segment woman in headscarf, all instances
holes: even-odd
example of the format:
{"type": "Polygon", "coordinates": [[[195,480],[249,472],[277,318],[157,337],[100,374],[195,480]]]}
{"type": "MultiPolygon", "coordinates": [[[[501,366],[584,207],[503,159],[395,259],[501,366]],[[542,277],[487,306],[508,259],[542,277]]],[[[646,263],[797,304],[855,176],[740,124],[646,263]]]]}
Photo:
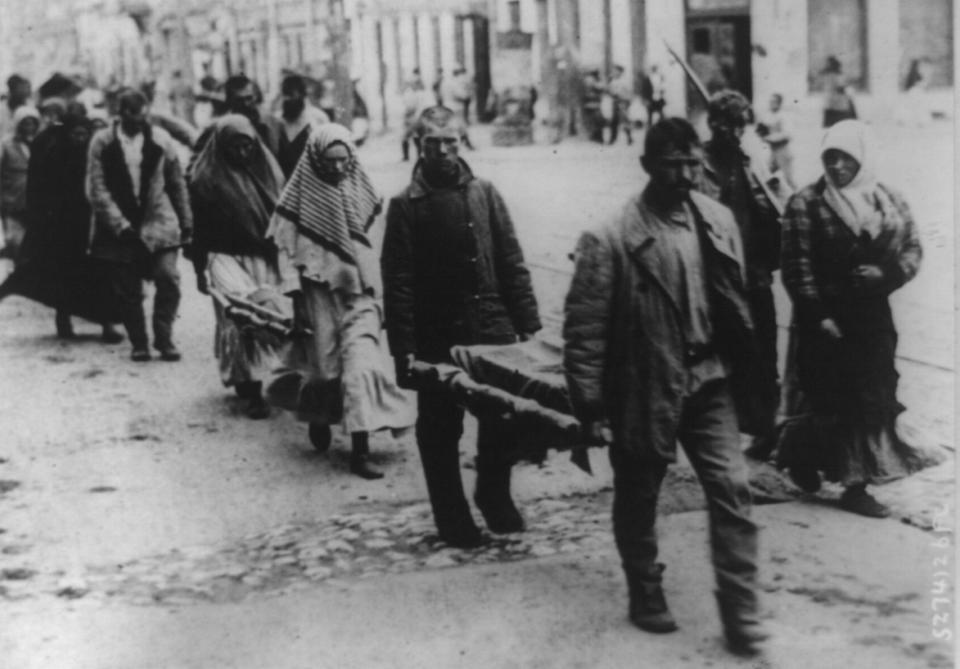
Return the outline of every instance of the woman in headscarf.
{"type": "MultiPolygon", "coordinates": [[[[231,114],[219,118],[213,124],[210,138],[197,155],[189,175],[189,186],[196,230],[190,256],[195,266],[199,291],[210,295],[210,289],[221,295],[244,299],[282,315],[290,314],[289,300],[279,291],[280,279],[276,263],[276,249],[265,235],[283,184],[283,177],[277,162],[263,144],[251,122],[243,115],[231,114]]],[[[266,333],[242,328],[229,317],[222,301],[214,299],[216,319],[215,354],[219,361],[221,379],[225,386],[233,386],[240,397],[248,400],[247,415],[254,419],[267,418],[271,412],[262,395],[262,376],[280,362],[277,353],[281,342],[266,333]]]]}
{"type": "Polygon", "coordinates": [[[824,174],[818,181],[795,194],[788,203],[782,239],[782,279],[794,305],[791,355],[801,396],[781,429],[778,465],[789,470],[794,483],[811,493],[819,489],[822,476],[846,487],[839,501],[843,509],[871,517],[885,517],[889,510],[867,493],[866,486],[906,475],[921,465],[915,451],[899,438],[894,423],[904,408],[896,399],[898,375],[894,365],[897,337],[888,296],[914,277],[919,269],[922,253],[917,231],[907,204],[897,192],[877,180],[875,143],[864,123],[847,119],[832,126],[825,134],[821,152],[824,174]]]}
{"type": "Polygon", "coordinates": [[[22,105],[15,110],[12,121],[13,133],[2,141],[0,148],[0,215],[2,215],[5,250],[7,256],[16,261],[26,229],[26,208],[27,174],[31,151],[31,145],[40,127],[40,115],[38,110],[30,105],[22,105]]]}
{"type": "Polygon", "coordinates": [[[278,245],[286,292],[294,295],[295,309],[313,332],[306,351],[308,379],[299,392],[299,415],[310,422],[310,439],[321,451],[330,445],[330,425],[341,420],[352,441],[350,471],[368,480],[384,476],[369,464],[368,433],[386,428],[399,429],[412,425],[415,419],[408,396],[396,386],[392,367],[382,347],[382,293],[378,256],[367,234],[381,208],[381,199],[358,161],[350,130],[336,123],[316,127],[277,207],[269,234],[278,245]]]}
{"type": "Polygon", "coordinates": [[[56,308],[56,332],[61,339],[75,338],[71,317],[78,316],[102,325],[104,343],[118,343],[124,338],[112,325],[120,320],[119,304],[112,288],[112,266],[88,255],[91,231],[91,211],[85,190],[88,148],[92,134],[91,124],[82,113],[68,113],[59,125],[48,129],[46,139],[33,142],[29,165],[26,204],[29,227],[24,238],[17,269],[0,287],[0,299],[15,293],[56,308]]]}

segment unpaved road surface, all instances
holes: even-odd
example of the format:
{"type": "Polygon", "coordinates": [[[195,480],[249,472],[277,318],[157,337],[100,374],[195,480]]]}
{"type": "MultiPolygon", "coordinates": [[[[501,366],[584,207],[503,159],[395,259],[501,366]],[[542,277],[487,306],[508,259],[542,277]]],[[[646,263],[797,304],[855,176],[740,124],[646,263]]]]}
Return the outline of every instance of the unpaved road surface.
{"type": "MultiPolygon", "coordinates": [[[[373,483],[348,475],[348,442],[339,434],[328,455],[311,451],[303,426],[281,413],[264,422],[245,419],[240,401],[220,386],[212,356],[212,306],[193,289],[193,276],[184,262],[184,301],[176,335],[185,356],[181,363],[130,364],[126,345],[102,346],[92,325],[79,325],[80,341],[56,341],[51,311],[15,298],[0,304],[0,666],[15,669],[243,667],[703,667],[752,666],[892,669],[951,666],[951,647],[938,641],[932,610],[940,566],[947,551],[933,523],[953,513],[953,462],[879,489],[878,497],[894,506],[895,518],[880,522],[837,512],[833,488],[820,497],[758,507],[762,533],[764,603],[774,636],[766,663],[740,661],[727,655],[718,640],[701,497],[689,467],[675,467],[665,487],[661,530],[668,596],[682,628],[677,634],[654,638],[632,629],[625,619],[625,593],[610,532],[610,472],[603,452],[591,453],[596,476],[588,477],[555,452],[543,466],[518,466],[513,485],[530,530],[477,551],[456,551],[436,543],[413,438],[376,435],[372,450],[388,477],[373,483]]],[[[915,425],[932,441],[953,444],[953,237],[949,150],[940,127],[923,130],[891,129],[898,179],[918,218],[926,250],[924,270],[894,301],[901,337],[901,396],[915,425]]],[[[555,335],[577,232],[616,208],[641,183],[636,150],[571,144],[481,151],[465,155],[479,174],[493,178],[510,205],[531,266],[543,313],[555,335]]],[[[365,160],[384,193],[399,191],[410,170],[398,161],[394,137],[365,148],[365,160]]],[[[465,438],[462,449],[466,485],[472,489],[472,442],[465,438]]],[[[785,487],[770,486],[773,499],[790,499],[785,487]]],[[[813,171],[807,154],[800,159],[801,173],[813,171]]],[[[789,319],[781,294],[781,321],[789,319]]]]}

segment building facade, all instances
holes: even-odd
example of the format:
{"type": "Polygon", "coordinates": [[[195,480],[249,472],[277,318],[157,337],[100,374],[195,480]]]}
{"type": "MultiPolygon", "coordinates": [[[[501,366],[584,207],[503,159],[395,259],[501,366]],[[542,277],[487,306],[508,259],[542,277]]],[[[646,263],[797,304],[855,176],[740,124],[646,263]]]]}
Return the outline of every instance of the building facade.
{"type": "Polygon", "coordinates": [[[895,107],[912,60],[922,58],[930,62],[931,84],[950,107],[954,73],[954,0],[143,0],[35,0],[10,4],[0,25],[0,77],[18,71],[39,83],[55,70],[91,76],[99,84],[156,80],[160,95],[176,73],[194,87],[206,73],[221,79],[240,71],[259,81],[269,99],[276,95],[285,70],[335,80],[342,91],[355,79],[369,109],[373,128],[398,126],[402,117],[401,89],[416,68],[428,87],[460,65],[475,79],[478,116],[489,118],[487,100],[507,88],[532,85],[540,94],[543,115],[579,96],[577,81],[583,71],[621,65],[636,84],[643,69],[657,63],[666,76],[667,113],[683,115],[699,103],[667,48],[682,55],[707,78],[718,79],[759,101],[778,91],[794,105],[814,109],[819,104],[821,72],[828,56],[838,58],[855,92],[862,116],[880,119],[895,107]]]}

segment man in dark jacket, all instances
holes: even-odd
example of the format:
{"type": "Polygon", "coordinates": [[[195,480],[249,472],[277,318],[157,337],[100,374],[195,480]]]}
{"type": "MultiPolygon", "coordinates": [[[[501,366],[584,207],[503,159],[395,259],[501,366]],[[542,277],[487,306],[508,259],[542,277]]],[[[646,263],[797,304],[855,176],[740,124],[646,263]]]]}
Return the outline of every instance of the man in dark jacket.
{"type": "Polygon", "coordinates": [[[777,323],[772,290],[773,272],[779,268],[780,246],[780,196],[771,189],[775,184],[761,184],[761,166],[754,166],[741,146],[741,138],[753,115],[750,104],[742,94],[731,90],[723,90],[713,95],[708,106],[708,124],[711,130],[711,139],[704,147],[704,163],[699,190],[730,208],[740,231],[744,249],[747,297],[756,331],[759,355],[753,370],[753,381],[761,391],[740,425],[744,432],[755,435],[754,444],[748,454],[763,460],[769,455],[774,442],[773,435],[780,394],[777,365],[777,323]]]}
{"type": "Polygon", "coordinates": [[[651,180],[643,192],[630,200],[615,220],[582,236],[577,249],[575,273],[565,306],[564,365],[574,410],[592,441],[608,443],[614,474],[613,531],[628,583],[630,621],[645,631],[664,633],[678,629],[665,602],[655,529],[657,498],[668,464],[676,460],[676,440],[681,443],[702,484],[709,507],[711,545],[720,611],[729,648],[737,653],[753,653],[764,636],[757,615],[757,528],[751,519],[751,500],[731,387],[736,369],[750,360],[753,334],[743,286],[739,233],[729,209],[691,189],[703,154],[698,137],[688,121],[674,118],[661,121],[648,131],[642,163],[651,180]]]}
{"type": "MultiPolygon", "coordinates": [[[[397,363],[397,382],[408,388],[412,382],[410,371],[414,361],[449,362],[452,345],[508,344],[531,335],[541,327],[531,283],[507,208],[497,190],[489,182],[476,178],[458,153],[462,129],[458,117],[446,107],[431,107],[421,115],[423,157],[415,167],[411,184],[389,203],[382,257],[386,325],[391,351],[397,363]]],[[[463,410],[445,393],[420,390],[416,435],[438,533],[447,544],[463,547],[480,545],[482,537],[472,518],[461,480],[458,444],[463,430],[463,410]]],[[[501,420],[483,419],[479,421],[476,502],[490,530],[500,533],[523,531],[524,523],[510,496],[510,478],[514,455],[511,432],[501,420]]]]}

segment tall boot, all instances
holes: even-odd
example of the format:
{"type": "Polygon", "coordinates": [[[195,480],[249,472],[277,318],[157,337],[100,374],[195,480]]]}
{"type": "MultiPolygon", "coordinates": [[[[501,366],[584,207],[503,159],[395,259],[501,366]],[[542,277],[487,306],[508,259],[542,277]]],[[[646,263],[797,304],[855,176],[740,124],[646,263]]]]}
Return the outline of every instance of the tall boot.
{"type": "Polygon", "coordinates": [[[485,520],[490,531],[499,534],[521,532],[525,530],[525,523],[519,511],[511,498],[510,485],[512,466],[509,462],[501,462],[478,456],[476,487],[474,500],[485,520]]]}
{"type": "Polygon", "coordinates": [[[654,633],[667,633],[676,631],[678,627],[667,606],[662,586],[662,576],[665,566],[661,563],[656,563],[643,570],[625,570],[629,594],[629,617],[632,623],[641,629],[654,633]]]}
{"type": "Polygon", "coordinates": [[[384,474],[378,470],[374,469],[369,463],[369,436],[367,432],[355,432],[351,434],[352,444],[352,450],[350,460],[350,471],[360,477],[369,480],[382,479],[384,474]]]}
{"type": "Polygon", "coordinates": [[[756,656],[760,651],[759,645],[769,637],[758,617],[756,597],[740,597],[723,594],[719,591],[715,593],[728,649],[734,654],[744,656],[756,656]]]}

